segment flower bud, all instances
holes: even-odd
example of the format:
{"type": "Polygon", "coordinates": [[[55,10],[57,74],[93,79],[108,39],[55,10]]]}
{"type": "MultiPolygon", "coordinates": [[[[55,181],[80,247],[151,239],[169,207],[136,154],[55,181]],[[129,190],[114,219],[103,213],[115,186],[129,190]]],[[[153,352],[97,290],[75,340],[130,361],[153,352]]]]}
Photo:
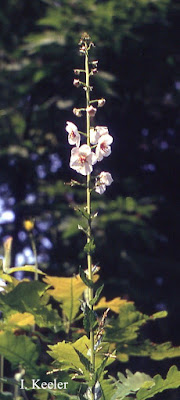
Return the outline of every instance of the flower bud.
{"type": "Polygon", "coordinates": [[[88,108],[87,106],[86,112],[87,111],[90,116],[90,117],[94,117],[97,111],[96,107],[95,109],[91,104],[88,108]]]}
{"type": "Polygon", "coordinates": [[[85,46],[83,46],[85,45],[81,46],[80,51],[79,49],[80,54],[85,54],[85,46]]]}
{"type": "Polygon", "coordinates": [[[102,99],[99,99],[98,102],[98,107],[103,107],[106,101],[103,97],[102,99]]]}
{"type": "Polygon", "coordinates": [[[73,112],[77,117],[81,117],[82,115],[81,109],[74,108],[73,111],[73,112]]]}
{"type": "Polygon", "coordinates": [[[97,68],[93,68],[92,70],[91,68],[91,74],[93,75],[97,74],[98,71],[97,68]]]}
{"type": "Polygon", "coordinates": [[[98,60],[94,60],[96,61],[92,61],[91,64],[96,68],[97,68],[98,62],[98,60]]]}
{"type": "Polygon", "coordinates": [[[80,86],[80,82],[79,79],[75,79],[73,80],[73,84],[75,87],[79,87],[80,86]]]}
{"type": "Polygon", "coordinates": [[[74,74],[76,75],[80,75],[80,70],[78,69],[74,69],[74,74]]]}

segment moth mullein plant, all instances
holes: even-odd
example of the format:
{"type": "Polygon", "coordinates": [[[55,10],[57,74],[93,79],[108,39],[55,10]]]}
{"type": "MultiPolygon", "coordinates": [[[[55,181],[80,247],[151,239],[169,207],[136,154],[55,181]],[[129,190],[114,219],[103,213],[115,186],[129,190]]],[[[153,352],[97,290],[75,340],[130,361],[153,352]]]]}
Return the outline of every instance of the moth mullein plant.
{"type": "MultiPolygon", "coordinates": [[[[84,56],[84,69],[74,69],[75,75],[82,75],[82,80],[74,78],[73,83],[74,86],[85,91],[85,108],[74,108],[73,113],[78,117],[84,116],[86,119],[86,127],[85,132],[81,132],[73,122],[67,121],[66,126],[66,130],[68,134],[68,140],[69,144],[74,146],[71,151],[70,162],[70,167],[78,173],[86,177],[86,207],[85,207],[87,223],[87,229],[79,228],[85,231],[87,238],[87,243],[85,247],[87,254],[87,271],[80,270],[80,275],[82,279],[88,286],[88,296],[84,305],[85,320],[87,317],[91,320],[89,332],[90,340],[90,348],[88,352],[90,359],[92,378],[92,384],[88,389],[86,395],[88,399],[93,400],[101,397],[101,388],[99,382],[94,380],[93,375],[95,372],[95,355],[101,342],[102,334],[98,336],[98,340],[95,340],[95,334],[96,318],[93,309],[94,300],[93,281],[93,272],[92,253],[94,249],[94,241],[92,235],[91,224],[92,220],[91,205],[91,194],[93,190],[99,194],[103,194],[108,186],[114,181],[110,172],[103,171],[94,177],[95,166],[106,157],[110,156],[111,152],[111,146],[113,139],[109,132],[108,127],[104,126],[94,126],[94,119],[98,108],[105,105],[105,99],[91,99],[91,93],[93,89],[90,83],[91,77],[98,72],[97,69],[98,60],[90,60],[89,53],[94,45],[88,35],[84,34],[79,42],[80,50],[79,48],[80,55],[84,56]]],[[[100,287],[99,294],[102,289],[100,287]]]]}

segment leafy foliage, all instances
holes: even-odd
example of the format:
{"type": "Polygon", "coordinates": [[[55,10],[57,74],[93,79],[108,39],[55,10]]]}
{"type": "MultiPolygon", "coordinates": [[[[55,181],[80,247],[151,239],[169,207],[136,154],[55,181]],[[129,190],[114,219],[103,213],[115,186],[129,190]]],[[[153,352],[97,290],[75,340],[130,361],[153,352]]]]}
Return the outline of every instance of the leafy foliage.
{"type": "Polygon", "coordinates": [[[153,379],[155,383],[153,387],[151,388],[142,388],[138,391],[137,396],[137,400],[143,400],[154,397],[156,394],[168,389],[178,388],[180,385],[180,370],[179,372],[176,366],[172,366],[168,372],[167,376],[164,380],[160,375],[156,375],[153,379]]]}
{"type": "Polygon", "coordinates": [[[136,393],[136,392],[140,390],[141,387],[149,389],[153,386],[154,386],[154,382],[152,378],[148,375],[143,373],[137,372],[133,374],[128,370],[126,370],[126,373],[127,377],[125,377],[122,373],[118,373],[118,381],[115,381],[116,386],[117,388],[114,395],[111,398],[111,400],[121,400],[125,399],[127,395],[136,393]]]}
{"type": "Polygon", "coordinates": [[[26,367],[27,371],[31,370],[31,374],[32,372],[37,370],[36,364],[39,353],[37,347],[32,341],[31,339],[23,335],[19,336],[15,336],[13,333],[9,332],[1,332],[0,335],[0,354],[4,356],[7,360],[11,362],[13,367],[17,367],[19,364],[26,367]]]}

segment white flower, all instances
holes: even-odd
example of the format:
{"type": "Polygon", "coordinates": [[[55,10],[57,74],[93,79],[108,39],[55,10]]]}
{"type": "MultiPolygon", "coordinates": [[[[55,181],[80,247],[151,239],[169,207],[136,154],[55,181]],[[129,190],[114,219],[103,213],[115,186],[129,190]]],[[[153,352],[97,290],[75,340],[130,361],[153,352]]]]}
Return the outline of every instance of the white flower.
{"type": "Polygon", "coordinates": [[[94,165],[97,161],[97,159],[95,153],[92,152],[90,146],[89,146],[85,144],[78,148],[74,147],[71,151],[70,167],[83,175],[87,175],[91,173],[93,169],[92,165],[94,165]]]}
{"type": "Polygon", "coordinates": [[[104,157],[108,157],[111,153],[111,149],[110,145],[112,144],[113,140],[112,136],[108,134],[104,134],[99,138],[98,143],[96,149],[96,151],[97,161],[101,161],[103,158],[104,157]]]}
{"type": "Polygon", "coordinates": [[[105,126],[96,126],[95,128],[91,128],[90,131],[90,140],[91,144],[97,144],[99,139],[102,135],[107,134],[109,133],[108,128],[105,126]]]}
{"type": "Polygon", "coordinates": [[[80,145],[80,134],[79,134],[77,126],[71,122],[67,121],[66,130],[68,133],[68,141],[70,145],[76,145],[78,148],[80,145]]]}
{"type": "Polygon", "coordinates": [[[113,179],[110,173],[108,172],[102,171],[98,177],[97,177],[95,185],[95,191],[100,194],[102,194],[106,191],[106,186],[112,185],[111,184],[113,181],[113,179]]]}

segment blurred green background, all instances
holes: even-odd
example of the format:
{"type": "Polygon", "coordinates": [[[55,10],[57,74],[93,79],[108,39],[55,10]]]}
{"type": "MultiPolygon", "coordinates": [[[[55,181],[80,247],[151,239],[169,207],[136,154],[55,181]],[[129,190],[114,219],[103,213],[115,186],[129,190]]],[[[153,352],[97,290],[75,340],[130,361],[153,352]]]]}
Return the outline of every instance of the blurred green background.
{"type": "MultiPolygon", "coordinates": [[[[179,251],[180,199],[178,194],[180,154],[179,139],[180,117],[178,113],[180,94],[180,53],[178,44],[180,7],[178,0],[35,0],[31,1],[17,0],[1,0],[0,13],[0,208],[1,255],[3,253],[3,240],[10,235],[14,236],[12,266],[34,262],[28,236],[23,227],[24,218],[34,217],[36,222],[34,233],[37,245],[39,266],[50,274],[68,276],[78,271],[79,265],[85,266],[85,255],[82,250],[86,239],[77,228],[79,220],[73,209],[74,204],[84,204],[84,194],[81,189],[68,186],[63,183],[79,177],[69,166],[70,147],[67,142],[65,127],[67,120],[74,122],[80,130],[84,130],[84,119],[73,116],[71,108],[83,106],[84,91],[71,85],[74,78],[73,68],[83,68],[83,58],[78,55],[78,43],[82,32],[87,30],[96,46],[92,52],[92,59],[98,59],[98,74],[93,79],[93,98],[104,97],[107,101],[105,107],[99,110],[95,118],[95,125],[107,125],[114,140],[111,156],[96,167],[97,174],[101,169],[113,173],[114,183],[104,196],[93,195],[93,210],[100,214],[94,225],[94,233],[97,247],[94,262],[101,266],[101,276],[105,284],[104,294],[109,298],[120,296],[134,301],[140,310],[149,313],[165,309],[169,314],[168,318],[149,330],[148,335],[157,342],[171,340],[174,345],[179,344],[179,309],[180,255],[179,251]]],[[[139,360],[140,367],[146,369],[147,361],[139,360]]],[[[151,363],[153,372],[159,372],[158,365],[151,363]]],[[[162,371],[169,365],[164,362],[161,366],[162,371]]]]}

